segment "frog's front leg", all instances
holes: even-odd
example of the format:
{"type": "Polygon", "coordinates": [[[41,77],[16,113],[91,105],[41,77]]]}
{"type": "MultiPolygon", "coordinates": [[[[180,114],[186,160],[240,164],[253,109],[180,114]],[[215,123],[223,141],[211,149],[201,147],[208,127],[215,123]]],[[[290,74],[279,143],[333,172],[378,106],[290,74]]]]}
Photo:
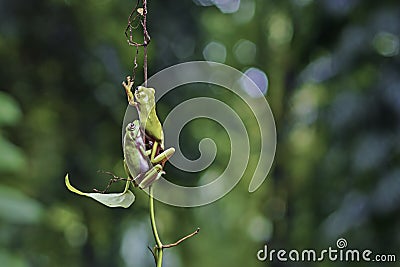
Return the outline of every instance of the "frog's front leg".
{"type": "Polygon", "coordinates": [[[134,100],[134,96],[132,92],[132,88],[134,83],[130,76],[127,76],[126,81],[127,81],[125,84],[125,80],[122,84],[126,92],[127,97],[128,99],[128,103],[133,106],[136,106],[137,104],[134,100]]]}

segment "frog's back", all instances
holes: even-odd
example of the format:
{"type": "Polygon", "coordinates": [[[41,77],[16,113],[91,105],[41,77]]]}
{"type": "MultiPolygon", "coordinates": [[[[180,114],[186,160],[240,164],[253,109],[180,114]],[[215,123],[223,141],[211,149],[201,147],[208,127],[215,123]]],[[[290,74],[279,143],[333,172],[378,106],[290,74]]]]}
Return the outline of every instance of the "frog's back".
{"type": "Polygon", "coordinates": [[[157,116],[149,116],[145,119],[141,120],[143,130],[144,128],[145,130],[146,135],[150,137],[156,141],[160,143],[162,143],[163,139],[163,132],[161,124],[157,116]]]}

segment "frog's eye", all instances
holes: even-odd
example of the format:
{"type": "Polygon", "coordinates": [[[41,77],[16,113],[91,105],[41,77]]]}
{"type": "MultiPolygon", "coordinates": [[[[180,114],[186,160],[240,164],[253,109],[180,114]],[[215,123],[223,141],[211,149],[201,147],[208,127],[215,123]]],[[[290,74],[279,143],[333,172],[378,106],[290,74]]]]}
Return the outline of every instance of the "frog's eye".
{"type": "Polygon", "coordinates": [[[145,88],[141,86],[137,86],[135,89],[135,93],[143,93],[144,89],[145,88]]]}
{"type": "Polygon", "coordinates": [[[138,127],[133,123],[129,123],[128,126],[128,130],[133,131],[138,127]]]}

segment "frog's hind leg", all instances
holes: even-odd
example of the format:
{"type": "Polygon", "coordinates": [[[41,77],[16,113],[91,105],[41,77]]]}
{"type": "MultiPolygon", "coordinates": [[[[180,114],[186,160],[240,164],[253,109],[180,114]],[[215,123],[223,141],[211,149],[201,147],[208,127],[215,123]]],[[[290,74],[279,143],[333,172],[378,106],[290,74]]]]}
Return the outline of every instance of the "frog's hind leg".
{"type": "Polygon", "coordinates": [[[159,163],[163,164],[172,157],[172,156],[175,152],[175,148],[171,147],[172,148],[169,148],[160,153],[156,156],[152,154],[151,158],[151,162],[154,164],[159,164],[159,163]]]}

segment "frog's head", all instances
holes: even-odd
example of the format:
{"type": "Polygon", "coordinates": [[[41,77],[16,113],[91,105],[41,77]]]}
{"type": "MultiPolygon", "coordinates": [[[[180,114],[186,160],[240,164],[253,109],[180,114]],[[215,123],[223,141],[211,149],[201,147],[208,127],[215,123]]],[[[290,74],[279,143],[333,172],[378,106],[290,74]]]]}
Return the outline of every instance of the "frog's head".
{"type": "Polygon", "coordinates": [[[140,135],[141,134],[140,129],[140,125],[139,120],[136,120],[130,123],[126,126],[126,134],[128,134],[131,140],[136,140],[140,135]]]}
{"type": "Polygon", "coordinates": [[[141,106],[145,106],[149,109],[155,106],[155,89],[151,88],[147,88],[142,86],[138,86],[135,91],[135,99],[137,103],[141,106]]]}

